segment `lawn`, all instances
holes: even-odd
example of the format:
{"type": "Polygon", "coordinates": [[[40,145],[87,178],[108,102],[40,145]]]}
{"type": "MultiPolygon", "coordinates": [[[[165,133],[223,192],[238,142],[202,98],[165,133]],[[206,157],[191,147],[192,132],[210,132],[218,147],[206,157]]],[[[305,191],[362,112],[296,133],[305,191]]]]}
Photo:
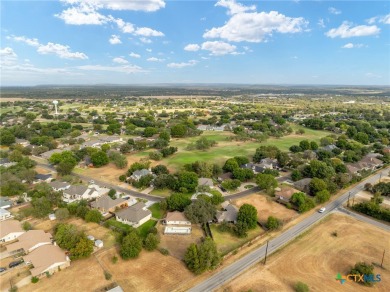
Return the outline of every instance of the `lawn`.
{"type": "Polygon", "coordinates": [[[211,224],[210,227],[213,237],[214,241],[216,244],[219,252],[223,255],[224,255],[235,249],[239,247],[245,243],[259,235],[264,233],[265,231],[259,227],[258,226],[254,229],[249,231],[248,234],[249,235],[245,238],[239,238],[233,235],[229,232],[220,232],[218,229],[218,225],[214,224],[211,224]]]}
{"type": "MultiPolygon", "coordinates": [[[[243,142],[239,141],[229,141],[225,138],[234,135],[230,132],[225,132],[205,131],[201,136],[206,137],[211,140],[217,141],[218,144],[206,151],[200,151],[194,150],[190,151],[186,150],[187,145],[199,139],[199,137],[192,137],[184,139],[172,139],[170,146],[178,147],[178,152],[170,157],[165,158],[158,162],[165,165],[172,170],[180,170],[184,165],[198,161],[213,162],[221,165],[229,158],[240,155],[251,157],[254,155],[256,149],[262,145],[267,146],[271,145],[276,146],[283,151],[288,151],[289,147],[293,145],[298,145],[300,141],[306,139],[318,142],[321,138],[330,134],[330,132],[313,130],[305,128],[304,127],[305,133],[301,135],[293,134],[280,138],[270,138],[266,141],[261,143],[250,141],[243,142]]],[[[139,158],[147,156],[150,151],[142,151],[134,155],[139,158]]],[[[295,125],[291,127],[295,130],[303,127],[295,125]]]]}
{"type": "Polygon", "coordinates": [[[157,219],[161,219],[163,216],[163,212],[160,207],[160,203],[156,203],[152,205],[149,208],[149,209],[152,213],[152,217],[157,219]]]}
{"type": "Polygon", "coordinates": [[[171,195],[172,193],[172,191],[168,189],[154,189],[149,193],[152,195],[163,197],[167,197],[171,195]]]}
{"type": "Polygon", "coordinates": [[[137,228],[142,238],[146,238],[146,237],[149,232],[149,230],[157,224],[157,221],[153,220],[149,220],[137,228]]]}

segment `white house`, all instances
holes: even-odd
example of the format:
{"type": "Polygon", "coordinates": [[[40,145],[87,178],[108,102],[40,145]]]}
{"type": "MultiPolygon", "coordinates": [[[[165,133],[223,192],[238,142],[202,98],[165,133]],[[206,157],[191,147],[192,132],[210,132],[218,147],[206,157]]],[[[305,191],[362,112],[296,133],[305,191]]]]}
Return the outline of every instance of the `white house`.
{"type": "Polygon", "coordinates": [[[71,184],[66,182],[57,181],[53,181],[48,184],[52,187],[53,190],[58,191],[63,191],[70,188],[71,184]]]}
{"type": "Polygon", "coordinates": [[[168,212],[165,219],[165,224],[170,225],[191,225],[191,222],[187,219],[183,213],[178,211],[173,211],[175,212],[168,212]]]}
{"type": "Polygon", "coordinates": [[[22,250],[26,253],[29,253],[43,245],[53,244],[52,243],[52,236],[50,233],[46,233],[42,230],[29,230],[17,238],[18,242],[12,243],[6,246],[8,252],[15,252],[21,250],[22,250]]]}
{"type": "Polygon", "coordinates": [[[115,213],[116,219],[118,221],[122,223],[127,224],[136,228],[148,221],[151,217],[152,214],[150,210],[147,209],[145,204],[141,202],[139,202],[127,208],[122,209],[115,213]]]}
{"type": "Polygon", "coordinates": [[[13,204],[13,202],[7,198],[1,197],[0,198],[0,208],[5,209],[6,209],[10,208],[13,204]]]}
{"type": "Polygon", "coordinates": [[[137,181],[142,177],[153,173],[147,169],[141,169],[143,170],[138,170],[133,172],[133,174],[129,177],[132,179],[137,181]]]}
{"type": "Polygon", "coordinates": [[[0,221],[0,242],[6,242],[11,241],[16,239],[25,232],[21,227],[21,225],[19,221],[15,220],[6,220],[4,221],[0,221]]]}
{"type": "Polygon", "coordinates": [[[32,265],[34,267],[30,270],[32,277],[41,277],[46,275],[47,273],[52,274],[60,270],[70,266],[70,260],[62,249],[55,245],[43,245],[33,251],[27,255],[23,257],[24,261],[28,264],[32,265]]]}
{"type": "Polygon", "coordinates": [[[97,198],[106,194],[109,192],[109,189],[101,187],[97,185],[89,185],[88,187],[83,185],[72,185],[67,189],[63,190],[63,200],[68,203],[74,202],[75,201],[79,201],[83,199],[88,201],[97,198]]]}
{"type": "Polygon", "coordinates": [[[5,209],[1,208],[0,209],[0,221],[2,221],[8,219],[13,218],[13,217],[9,211],[5,209]]]}

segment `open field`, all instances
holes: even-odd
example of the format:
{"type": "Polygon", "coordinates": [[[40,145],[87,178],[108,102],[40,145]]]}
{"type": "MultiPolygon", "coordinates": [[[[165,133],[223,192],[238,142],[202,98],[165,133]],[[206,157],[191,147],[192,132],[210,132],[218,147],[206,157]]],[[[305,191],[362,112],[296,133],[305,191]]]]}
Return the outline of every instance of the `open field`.
{"type": "Polygon", "coordinates": [[[289,209],[282,205],[271,200],[271,198],[263,194],[252,194],[254,195],[247,196],[243,198],[237,199],[232,202],[239,207],[246,203],[255,206],[258,212],[258,218],[261,223],[266,223],[269,216],[273,216],[283,221],[283,222],[287,222],[295,218],[299,215],[295,210],[289,209]]]}
{"type": "Polygon", "coordinates": [[[104,271],[94,256],[90,256],[89,258],[70,262],[71,266],[55,274],[51,278],[43,277],[38,283],[34,284],[31,283],[19,289],[18,291],[25,292],[56,291],[60,292],[71,291],[95,291],[104,287],[110,283],[109,281],[105,280],[104,271]]]}
{"type": "Polygon", "coordinates": [[[184,258],[184,255],[188,247],[192,243],[199,243],[201,239],[204,235],[203,231],[199,226],[195,224],[191,225],[192,229],[191,235],[164,235],[163,233],[166,225],[158,224],[157,226],[158,232],[160,236],[160,243],[159,247],[165,248],[170,251],[170,255],[180,260],[184,258]]]}
{"type": "Polygon", "coordinates": [[[224,255],[235,249],[254,238],[257,236],[265,233],[265,231],[258,226],[254,229],[249,231],[248,233],[248,237],[244,238],[239,238],[233,235],[229,232],[220,232],[215,224],[210,224],[210,228],[213,235],[214,242],[216,243],[218,251],[223,255],[224,255]]]}
{"type": "Polygon", "coordinates": [[[148,208],[152,213],[152,217],[157,219],[161,219],[163,216],[163,211],[161,209],[160,203],[156,203],[152,205],[148,208]]]}
{"type": "MultiPolygon", "coordinates": [[[[193,279],[195,276],[187,269],[182,261],[171,256],[163,256],[159,251],[149,252],[143,250],[137,259],[125,261],[121,259],[114,248],[112,248],[107,252],[98,256],[102,264],[113,276],[112,280],[116,281],[123,289],[125,291],[157,291],[161,292],[174,290],[179,284],[193,279]],[[116,255],[119,259],[116,264],[112,264],[112,257],[116,255]]],[[[72,290],[75,291],[92,291],[92,289],[88,289],[86,290],[72,290]]]]}
{"type": "Polygon", "coordinates": [[[330,215],[308,232],[291,243],[285,248],[270,256],[267,261],[267,266],[257,265],[222,287],[217,291],[294,291],[293,286],[298,280],[306,283],[312,291],[390,291],[390,257],[385,257],[384,262],[385,269],[376,266],[373,274],[381,274],[382,281],[369,288],[356,283],[348,282],[342,285],[335,278],[338,272],[346,276],[354,264],[359,261],[364,261],[368,263],[380,263],[384,249],[390,250],[389,233],[366,223],[361,222],[342,214],[336,213],[330,215]],[[331,235],[335,231],[339,233],[337,237],[331,235]]]}

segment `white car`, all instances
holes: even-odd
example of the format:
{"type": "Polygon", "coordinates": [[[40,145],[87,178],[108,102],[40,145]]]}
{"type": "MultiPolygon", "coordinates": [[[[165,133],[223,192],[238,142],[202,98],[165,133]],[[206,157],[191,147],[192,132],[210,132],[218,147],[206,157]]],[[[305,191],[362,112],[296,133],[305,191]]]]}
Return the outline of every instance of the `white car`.
{"type": "Polygon", "coordinates": [[[322,213],[327,209],[325,207],[321,207],[323,208],[319,209],[319,211],[317,212],[322,213]]]}

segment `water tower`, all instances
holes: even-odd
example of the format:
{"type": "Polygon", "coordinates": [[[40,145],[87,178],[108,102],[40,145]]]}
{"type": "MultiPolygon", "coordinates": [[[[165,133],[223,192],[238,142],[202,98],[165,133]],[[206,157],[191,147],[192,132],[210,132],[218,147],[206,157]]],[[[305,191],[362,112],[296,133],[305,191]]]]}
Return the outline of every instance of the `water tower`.
{"type": "Polygon", "coordinates": [[[58,101],[56,100],[54,100],[53,103],[55,107],[55,114],[58,115],[57,107],[58,101]]]}

